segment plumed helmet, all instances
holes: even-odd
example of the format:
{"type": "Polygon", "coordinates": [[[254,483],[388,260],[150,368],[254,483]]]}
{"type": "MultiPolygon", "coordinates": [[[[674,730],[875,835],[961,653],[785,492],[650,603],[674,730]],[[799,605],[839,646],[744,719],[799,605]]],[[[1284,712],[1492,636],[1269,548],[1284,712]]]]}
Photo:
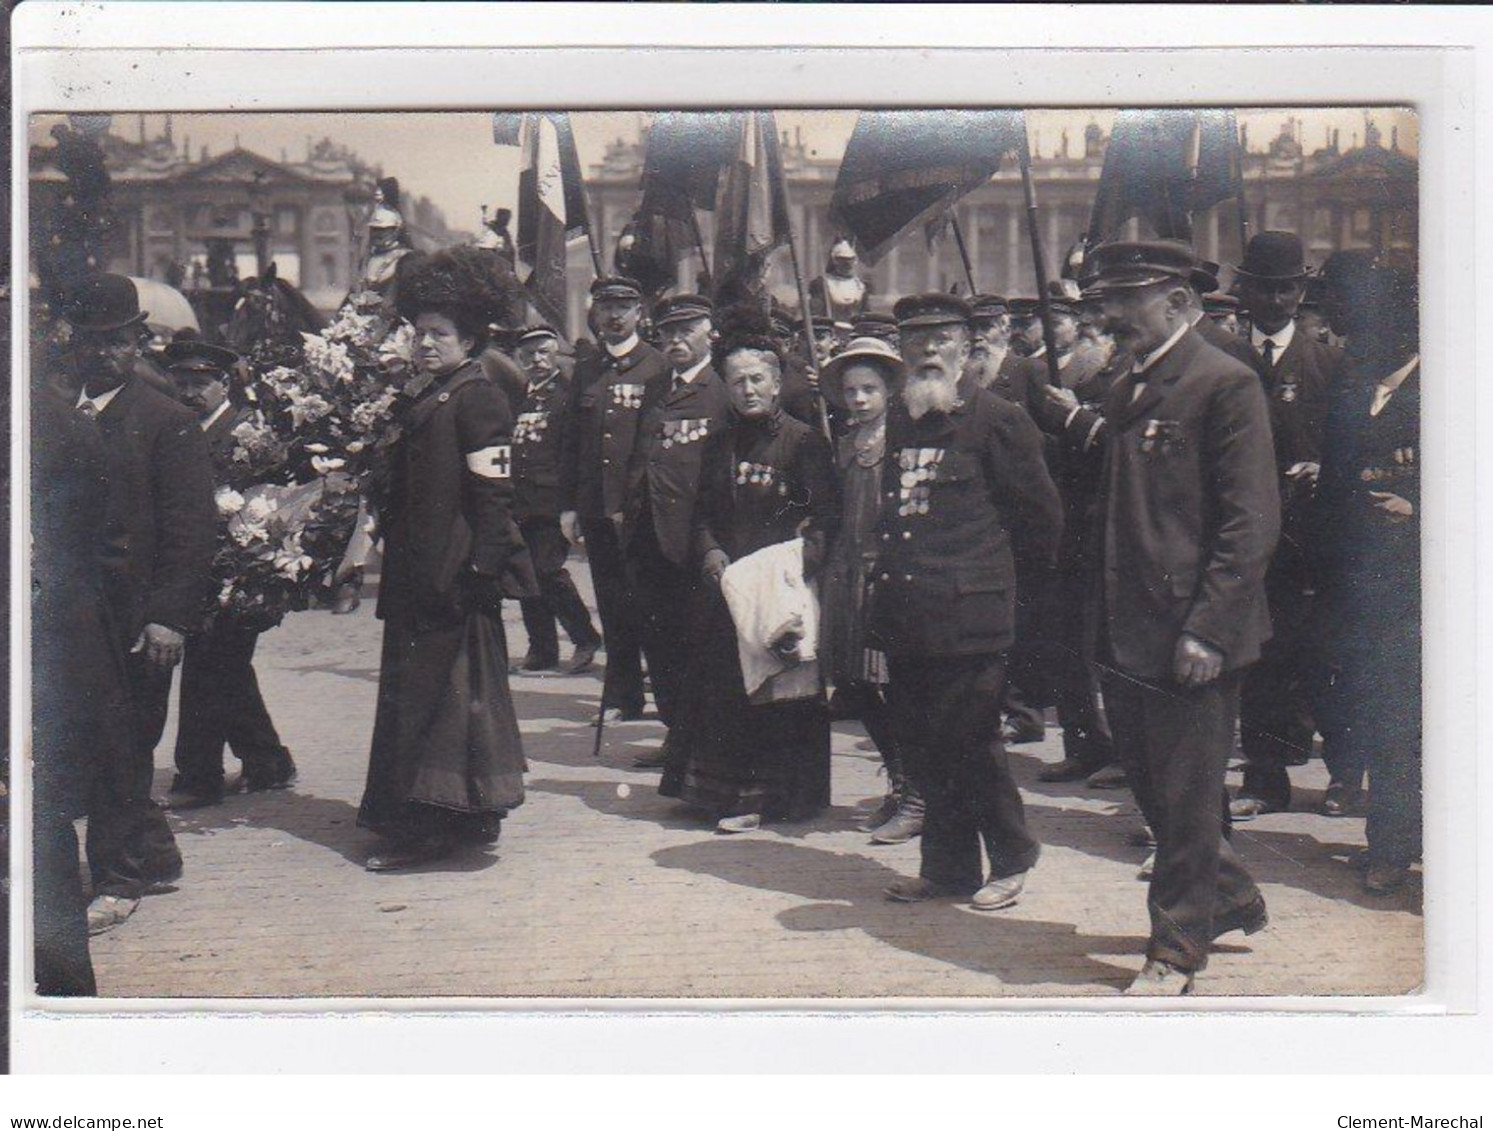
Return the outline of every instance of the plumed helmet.
{"type": "Polygon", "coordinates": [[[390,177],[379,180],[376,187],[374,202],[374,208],[369,221],[369,228],[403,228],[404,220],[400,211],[400,188],[397,178],[390,177]]]}

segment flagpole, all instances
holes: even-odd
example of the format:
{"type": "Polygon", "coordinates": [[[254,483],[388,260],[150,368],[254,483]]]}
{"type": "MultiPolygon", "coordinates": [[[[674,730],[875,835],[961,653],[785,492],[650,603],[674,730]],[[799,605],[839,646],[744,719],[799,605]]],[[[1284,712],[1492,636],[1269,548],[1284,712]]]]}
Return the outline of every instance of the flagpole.
{"type": "Polygon", "coordinates": [[[1055,333],[1049,293],[1045,253],[1039,227],[1037,203],[1031,168],[1030,149],[1026,129],[1022,128],[1018,155],[1025,197],[1029,232],[1036,278],[1039,313],[1042,325],[1050,384],[1055,388],[1061,387],[1055,333]]]}
{"type": "Polygon", "coordinates": [[[702,234],[697,214],[692,203],[686,202],[689,212],[692,231],[699,256],[701,261],[704,280],[704,288],[706,292],[713,292],[714,288],[710,264],[705,251],[702,234]]]}
{"type": "Polygon", "coordinates": [[[971,296],[978,293],[971,261],[964,238],[956,209],[951,214],[951,224],[956,244],[962,263],[971,296]]]}
{"type": "MultiPolygon", "coordinates": [[[[786,232],[791,264],[798,296],[803,327],[804,351],[811,372],[820,426],[825,438],[833,445],[834,439],[821,386],[821,378],[817,356],[815,352],[815,335],[813,329],[808,290],[800,264],[791,212],[786,217],[786,232]]],[[[775,113],[771,111],[760,112],[767,121],[760,123],[771,131],[770,136],[775,147],[777,138],[775,113]]],[[[783,187],[784,199],[786,202],[786,178],[783,187]]]]}
{"type": "Polygon", "coordinates": [[[1240,138],[1237,117],[1235,112],[1233,134],[1236,168],[1236,202],[1240,243],[1240,256],[1242,260],[1248,241],[1248,223],[1244,181],[1244,153],[1240,138]]]}

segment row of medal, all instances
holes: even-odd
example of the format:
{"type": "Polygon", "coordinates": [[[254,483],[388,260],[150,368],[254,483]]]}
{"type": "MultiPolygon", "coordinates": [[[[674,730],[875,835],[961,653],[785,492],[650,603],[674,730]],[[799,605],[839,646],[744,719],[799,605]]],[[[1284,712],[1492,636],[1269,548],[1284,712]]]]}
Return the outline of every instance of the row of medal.
{"type": "Polygon", "coordinates": [[[533,441],[538,441],[549,426],[549,414],[546,410],[520,413],[514,426],[513,443],[520,444],[533,441]]]}
{"type": "Polygon", "coordinates": [[[900,468],[900,497],[898,516],[928,515],[930,504],[930,484],[937,479],[938,467],[946,451],[940,448],[902,448],[898,454],[898,464],[900,468]]]}
{"type": "Polygon", "coordinates": [[[613,405],[621,408],[636,409],[642,406],[645,389],[644,384],[630,383],[618,383],[610,386],[611,398],[613,405]]]}
{"type": "Polygon", "coordinates": [[[662,421],[662,446],[667,449],[677,444],[682,445],[704,439],[709,434],[710,418],[693,418],[672,420],[666,419],[662,421]]]}
{"type": "Polygon", "coordinates": [[[787,484],[777,479],[777,469],[769,465],[758,464],[748,461],[740,461],[736,469],[735,481],[738,486],[752,485],[772,487],[776,483],[779,495],[787,493],[787,484]]]}

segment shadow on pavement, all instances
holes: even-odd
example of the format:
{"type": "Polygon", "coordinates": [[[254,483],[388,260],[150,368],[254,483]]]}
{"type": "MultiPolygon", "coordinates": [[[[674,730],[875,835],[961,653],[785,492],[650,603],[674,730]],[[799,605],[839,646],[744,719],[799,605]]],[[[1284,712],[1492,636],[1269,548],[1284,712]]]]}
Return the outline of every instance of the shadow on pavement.
{"type": "Polygon", "coordinates": [[[1146,939],[1139,936],[1087,935],[1071,924],[1025,920],[969,911],[947,900],[908,906],[887,901],[882,889],[902,874],[868,858],[778,841],[746,841],[708,841],[658,850],[651,855],[659,866],[709,876],[738,885],[785,893],[819,902],[781,912],[777,918],[787,929],[804,932],[858,930],[889,946],[967,970],[994,976],[1005,986],[1044,984],[1123,989],[1139,966],[1146,939]],[[1099,960],[1094,955],[1123,956],[1122,964],[1099,960]]]}

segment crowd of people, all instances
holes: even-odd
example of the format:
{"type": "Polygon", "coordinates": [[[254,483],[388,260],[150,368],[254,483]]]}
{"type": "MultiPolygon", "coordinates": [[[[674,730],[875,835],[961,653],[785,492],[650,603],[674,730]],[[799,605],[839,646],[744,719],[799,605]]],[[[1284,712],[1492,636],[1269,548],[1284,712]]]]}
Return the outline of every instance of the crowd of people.
{"type": "MultiPolygon", "coordinates": [[[[605,650],[600,724],[642,718],[649,691],[667,739],[636,763],[723,836],[817,816],[831,799],[831,721],[859,719],[886,766],[887,795],[861,826],[878,845],[920,840],[921,870],[886,889],[895,902],[958,899],[987,912],[1015,905],[1040,858],[1006,748],[1040,738],[1053,707],[1065,755],[1040,777],[1133,791],[1150,837],[1150,940],[1132,994],[1187,994],[1218,936],[1266,926],[1266,903],[1229,841],[1232,823],[1291,807],[1290,769],[1321,751],[1332,776],[1322,812],[1368,818],[1363,884],[1379,895],[1403,886],[1420,852],[1418,333],[1415,277],[1357,252],[1337,253],[1313,273],[1296,235],[1266,231],[1250,240],[1226,297],[1214,266],[1177,241],[1103,243],[1039,299],[929,292],[877,311],[844,240],[808,317],[792,323],[772,307],[675,293],[656,300],[624,275],[593,282],[587,339],[566,356],[561,332],[539,323],[496,337],[484,286],[461,254],[412,255],[389,272],[391,302],[414,329],[416,375],[403,389],[387,487],[376,499],[383,648],[361,825],[377,835],[365,865],[375,873],[427,865],[498,837],[502,819],[522,801],[525,764],[509,674],[561,668],[557,624],[574,647],[562,670],[583,674],[605,650]],[[509,661],[502,602],[520,601],[528,652],[509,661]],[[584,547],[600,630],[569,575],[572,545],[584,547]],[[1231,798],[1224,781],[1237,748],[1244,782],[1231,798]]],[[[236,411],[233,351],[189,340],[167,353],[175,397],[139,377],[141,310],[129,280],[103,274],[69,304],[71,378],[38,380],[33,400],[36,663],[36,970],[42,993],[94,993],[86,932],[110,929],[183,869],[151,778],[174,666],[184,666],[170,808],[220,804],[229,788],[284,789],[297,770],[260,697],[252,663],[260,626],[210,621],[215,455],[236,411]],[[78,871],[74,819],[87,815],[88,898],[78,871]],[[225,785],[224,745],[244,763],[238,782],[225,785]]]]}

